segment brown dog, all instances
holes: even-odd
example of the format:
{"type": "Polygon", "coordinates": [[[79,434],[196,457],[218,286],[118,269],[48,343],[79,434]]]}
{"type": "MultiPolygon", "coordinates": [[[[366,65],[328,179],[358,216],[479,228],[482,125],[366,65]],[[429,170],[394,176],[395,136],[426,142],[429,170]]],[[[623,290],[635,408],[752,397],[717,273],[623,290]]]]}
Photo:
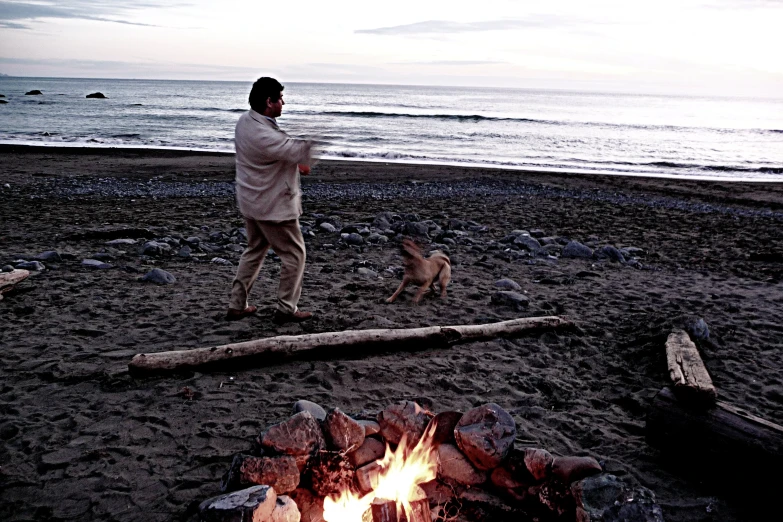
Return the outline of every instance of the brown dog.
{"type": "Polygon", "coordinates": [[[419,246],[409,239],[405,239],[402,243],[403,264],[405,269],[403,279],[400,285],[391,297],[386,300],[387,303],[392,303],[409,283],[420,286],[413,300],[413,304],[418,304],[426,291],[438,281],[441,291],[441,298],[446,298],[446,288],[450,280],[451,272],[450,259],[440,251],[435,252],[428,258],[423,257],[419,246]]]}

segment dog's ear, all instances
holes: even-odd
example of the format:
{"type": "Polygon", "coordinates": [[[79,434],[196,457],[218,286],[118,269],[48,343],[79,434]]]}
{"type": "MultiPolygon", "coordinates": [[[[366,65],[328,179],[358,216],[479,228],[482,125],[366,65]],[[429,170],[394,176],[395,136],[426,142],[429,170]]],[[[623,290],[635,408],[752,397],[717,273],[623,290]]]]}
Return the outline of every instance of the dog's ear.
{"type": "Polygon", "coordinates": [[[416,258],[422,256],[421,252],[421,248],[413,241],[407,238],[402,241],[401,247],[403,256],[416,258]]]}

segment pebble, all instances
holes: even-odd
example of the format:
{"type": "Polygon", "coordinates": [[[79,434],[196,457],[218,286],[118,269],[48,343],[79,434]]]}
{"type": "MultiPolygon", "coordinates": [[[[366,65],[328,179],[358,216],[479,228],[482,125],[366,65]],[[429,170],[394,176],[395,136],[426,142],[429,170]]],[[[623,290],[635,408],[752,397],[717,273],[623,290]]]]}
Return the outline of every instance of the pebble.
{"type": "Polygon", "coordinates": [[[20,261],[15,264],[15,269],[21,269],[33,271],[42,271],[46,268],[44,264],[39,261],[20,261]]]}
{"type": "Polygon", "coordinates": [[[35,256],[35,260],[46,262],[53,262],[57,263],[62,261],[60,254],[56,251],[47,251],[39,254],[35,256]]]}
{"type": "Polygon", "coordinates": [[[510,279],[505,278],[499,280],[495,282],[495,286],[499,288],[504,290],[519,291],[522,289],[520,285],[514,281],[510,279]]]}
{"type": "Polygon", "coordinates": [[[102,269],[108,269],[113,268],[113,265],[106,263],[103,261],[95,259],[85,259],[81,261],[81,265],[89,268],[102,269]]]}
{"type": "Polygon", "coordinates": [[[561,253],[561,257],[566,258],[592,258],[593,254],[592,249],[581,243],[577,241],[572,240],[564,247],[561,253]]]}
{"type": "Polygon", "coordinates": [[[210,262],[214,264],[217,264],[227,266],[233,266],[233,263],[230,261],[220,257],[213,257],[210,262]]]}
{"type": "Polygon", "coordinates": [[[176,283],[176,279],[175,276],[168,272],[159,268],[153,268],[151,271],[144,275],[141,279],[144,282],[154,283],[159,285],[176,283]]]}
{"type": "Polygon", "coordinates": [[[494,293],[491,298],[491,303],[495,305],[511,307],[518,311],[525,309],[529,306],[529,298],[521,293],[513,291],[500,291],[494,293]]]}
{"type": "Polygon", "coordinates": [[[277,495],[272,487],[261,485],[235,492],[222,495],[206,500],[199,505],[199,511],[201,518],[204,522],[218,522],[253,521],[268,521],[276,506],[277,495]]]}
{"type": "Polygon", "coordinates": [[[138,243],[137,239],[127,238],[121,238],[108,241],[105,244],[109,246],[130,245],[134,245],[138,243]]]}
{"type": "Polygon", "coordinates": [[[326,417],[326,412],[323,407],[316,403],[306,400],[299,400],[294,403],[293,408],[293,414],[305,411],[309,412],[313,417],[319,421],[323,421],[326,417]]]}

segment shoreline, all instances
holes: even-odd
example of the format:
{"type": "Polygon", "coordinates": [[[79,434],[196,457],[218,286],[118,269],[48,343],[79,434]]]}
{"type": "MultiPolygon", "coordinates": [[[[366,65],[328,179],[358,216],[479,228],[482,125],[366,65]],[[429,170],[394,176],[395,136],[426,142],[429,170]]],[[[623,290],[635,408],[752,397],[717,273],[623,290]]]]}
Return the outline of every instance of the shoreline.
{"type": "MultiPolygon", "coordinates": [[[[670,180],[720,182],[732,183],[783,184],[783,174],[773,174],[774,177],[763,177],[745,178],[728,176],[685,174],[673,174],[648,172],[625,172],[609,170],[579,170],[578,168],[562,167],[541,168],[499,164],[467,163],[459,162],[372,158],[324,157],[318,161],[333,162],[398,164],[425,167],[452,167],[457,168],[498,170],[531,174],[550,174],[598,176],[608,176],[670,180]]],[[[25,142],[19,143],[0,140],[0,153],[9,150],[16,151],[16,148],[26,148],[36,152],[53,149],[70,151],[77,150],[76,154],[105,154],[101,151],[127,152],[140,151],[150,153],[180,153],[186,155],[225,156],[233,156],[235,152],[217,150],[182,147],[158,147],[142,145],[111,145],[99,146],[87,144],[72,144],[64,143],[50,144],[25,142]]]]}

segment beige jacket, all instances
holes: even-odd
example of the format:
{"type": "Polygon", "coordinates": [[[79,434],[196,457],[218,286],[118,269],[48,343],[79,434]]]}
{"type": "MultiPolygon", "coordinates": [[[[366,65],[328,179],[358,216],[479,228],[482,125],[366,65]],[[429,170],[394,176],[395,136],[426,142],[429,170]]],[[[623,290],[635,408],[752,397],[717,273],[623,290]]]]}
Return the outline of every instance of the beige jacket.
{"type": "Polygon", "coordinates": [[[254,110],[250,110],[241,116],[236,126],[235,137],[236,159],[236,193],[239,209],[242,215],[255,220],[279,222],[298,218],[302,213],[301,195],[298,164],[310,164],[314,143],[308,140],[292,138],[278,128],[277,124],[254,110]]]}

